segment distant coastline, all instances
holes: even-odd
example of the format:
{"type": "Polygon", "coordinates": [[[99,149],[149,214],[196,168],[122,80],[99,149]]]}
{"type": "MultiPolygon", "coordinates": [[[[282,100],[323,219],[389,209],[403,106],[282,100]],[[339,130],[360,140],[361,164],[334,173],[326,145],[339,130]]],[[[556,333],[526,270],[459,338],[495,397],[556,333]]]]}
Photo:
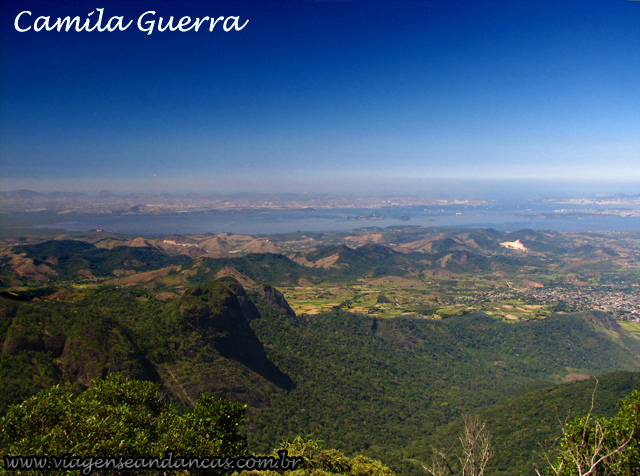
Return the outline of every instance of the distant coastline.
{"type": "Polygon", "coordinates": [[[314,232],[345,231],[355,228],[358,222],[366,222],[381,228],[392,226],[421,226],[451,228],[494,228],[506,231],[512,231],[525,228],[574,232],[585,231],[640,231],[640,197],[628,195],[604,198],[558,199],[537,198],[526,202],[486,200],[476,198],[420,197],[405,196],[345,197],[317,194],[285,194],[189,195],[118,195],[105,191],[92,195],[68,192],[41,193],[25,190],[0,193],[0,201],[3,212],[0,226],[5,234],[10,228],[59,229],[70,231],[104,230],[116,233],[152,235],[215,233],[275,234],[302,231],[314,232]]]}

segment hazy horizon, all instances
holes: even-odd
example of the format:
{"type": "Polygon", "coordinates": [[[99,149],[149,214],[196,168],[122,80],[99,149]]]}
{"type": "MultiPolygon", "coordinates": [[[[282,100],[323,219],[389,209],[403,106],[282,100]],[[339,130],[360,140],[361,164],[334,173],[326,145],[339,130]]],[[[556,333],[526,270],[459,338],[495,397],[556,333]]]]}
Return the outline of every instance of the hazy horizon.
{"type": "Polygon", "coordinates": [[[244,187],[226,183],[211,184],[204,180],[197,183],[185,184],[185,181],[179,181],[173,186],[148,189],[135,180],[114,183],[85,180],[81,182],[53,181],[42,183],[15,181],[7,188],[0,180],[0,192],[9,192],[27,190],[40,193],[75,192],[95,196],[102,192],[110,192],[116,195],[142,194],[151,196],[165,194],[181,196],[190,194],[218,196],[252,195],[261,196],[293,195],[298,196],[311,195],[323,195],[341,197],[366,197],[379,196],[418,197],[477,198],[486,200],[503,199],[526,200],[540,196],[546,198],[572,198],[612,196],[617,194],[632,195],[640,195],[640,184],[633,182],[563,182],[559,181],[435,180],[426,181],[416,180],[381,180],[356,182],[327,184],[320,183],[313,187],[306,183],[290,182],[279,189],[271,188],[271,184],[243,183],[244,187]]]}

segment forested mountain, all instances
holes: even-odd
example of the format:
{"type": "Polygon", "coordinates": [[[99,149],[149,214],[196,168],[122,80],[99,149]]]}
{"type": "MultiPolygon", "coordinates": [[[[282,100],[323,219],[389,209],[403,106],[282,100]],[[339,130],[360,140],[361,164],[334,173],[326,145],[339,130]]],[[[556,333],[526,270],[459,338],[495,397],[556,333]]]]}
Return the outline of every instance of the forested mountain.
{"type": "MultiPolygon", "coordinates": [[[[5,299],[0,302],[2,353],[0,364],[3,408],[59,381],[87,383],[93,378],[117,371],[131,377],[159,382],[174,400],[190,406],[202,392],[250,404],[245,429],[251,449],[267,452],[283,439],[310,433],[349,454],[360,452],[388,463],[404,474],[418,471],[404,460],[425,458],[434,439],[466,413],[490,410],[496,404],[507,405],[526,390],[584,376],[624,369],[638,370],[640,344],[606,314],[596,312],[554,316],[546,319],[508,323],[477,312],[440,321],[414,317],[385,319],[337,311],[304,317],[296,316],[278,291],[268,285],[245,291],[235,279],[224,278],[188,288],[181,298],[164,302],[136,295],[122,289],[110,289],[73,301],[24,302],[5,299]]],[[[518,451],[523,462],[532,449],[523,444],[518,451]]],[[[494,428],[501,428],[490,412],[486,414],[494,428]]],[[[531,417],[532,426],[541,421],[531,417]]]]}
{"type": "MultiPolygon", "coordinates": [[[[468,413],[492,406],[508,397],[514,397],[532,387],[547,386],[564,378],[607,372],[622,368],[638,370],[639,345],[623,331],[625,342],[613,340],[599,329],[613,324],[606,315],[597,313],[556,316],[547,320],[508,324],[480,313],[438,321],[411,318],[379,319],[343,313],[327,313],[309,318],[292,320],[279,316],[280,325],[274,325],[273,318],[251,321],[275,364],[294,378],[297,387],[284,396],[275,398],[269,407],[260,410],[248,420],[253,425],[249,438],[252,444],[265,449],[270,440],[303,432],[311,432],[325,439],[329,445],[351,452],[361,452],[391,463],[392,467],[410,472],[418,470],[403,460],[425,458],[435,442],[441,441],[440,428],[468,413]]],[[[520,457],[529,462],[536,443],[530,440],[534,447],[520,447],[520,457]]],[[[543,434],[546,439],[559,428],[554,427],[543,434]]],[[[588,388],[583,396],[586,402],[591,395],[588,388]]],[[[576,404],[580,399],[577,392],[571,401],[576,404]]],[[[583,410],[584,402],[580,401],[576,407],[583,410]]]]}
{"type": "Polygon", "coordinates": [[[627,278],[637,281],[640,252],[640,236],[636,233],[563,233],[526,230],[503,232],[490,229],[458,230],[417,227],[368,228],[342,233],[273,235],[268,238],[229,234],[180,236],[172,235],[162,238],[124,237],[107,233],[63,235],[53,240],[33,236],[23,239],[11,238],[0,243],[0,262],[4,265],[0,277],[0,285],[5,288],[31,287],[60,282],[93,282],[117,284],[140,284],[169,287],[203,283],[216,278],[224,270],[233,269],[257,282],[279,286],[312,283],[352,281],[363,277],[400,276],[441,277],[459,275],[509,276],[518,282],[527,279],[548,284],[562,282],[571,275],[584,283],[609,282],[627,278]]]}
{"type": "Polygon", "coordinates": [[[202,392],[224,396],[254,405],[261,405],[273,394],[292,388],[293,382],[269,361],[260,342],[250,327],[243,311],[249,308],[244,292],[238,283],[221,280],[190,288],[181,299],[167,303],[135,299],[134,295],[122,290],[111,290],[73,302],[19,302],[5,299],[0,302],[2,357],[0,361],[0,379],[5,390],[0,397],[3,410],[7,404],[16,403],[36,390],[61,381],[75,381],[86,383],[95,377],[118,371],[130,377],[161,382],[175,398],[189,404],[202,392]]]}
{"type": "MultiPolygon", "coordinates": [[[[640,372],[629,372],[623,371],[611,373],[580,381],[519,392],[497,403],[480,409],[477,413],[481,421],[485,422],[492,438],[495,455],[489,466],[491,475],[502,476],[521,474],[533,474],[536,467],[544,474],[543,469],[548,465],[544,455],[554,454],[560,447],[559,441],[564,423],[589,413],[594,390],[595,396],[593,414],[599,417],[611,417],[617,413],[619,401],[627,396],[634,390],[640,389],[640,372]]],[[[423,440],[423,444],[443,448],[452,446],[461,433],[463,426],[462,419],[456,419],[451,423],[438,428],[435,434],[423,440]]]]}

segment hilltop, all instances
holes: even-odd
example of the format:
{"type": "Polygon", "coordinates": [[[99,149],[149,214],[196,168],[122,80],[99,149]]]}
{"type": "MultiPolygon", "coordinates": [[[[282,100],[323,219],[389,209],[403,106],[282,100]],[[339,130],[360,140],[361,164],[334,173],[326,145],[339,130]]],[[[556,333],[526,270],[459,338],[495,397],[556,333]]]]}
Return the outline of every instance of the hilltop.
{"type": "Polygon", "coordinates": [[[31,235],[23,239],[8,239],[0,244],[0,260],[4,265],[0,275],[0,284],[6,290],[30,297],[64,299],[108,286],[135,287],[152,298],[177,299],[189,286],[229,275],[249,288],[263,282],[279,286],[296,312],[307,314],[340,308],[382,317],[413,315],[443,317],[479,310],[512,320],[544,317],[559,311],[603,310],[630,321],[640,320],[640,235],[636,233],[565,233],[524,230],[505,232],[490,229],[456,230],[418,227],[361,228],[348,233],[303,233],[263,236],[235,235],[228,233],[213,235],[170,235],[162,238],[128,237],[106,233],[60,235],[53,239],[31,235]],[[518,249],[510,249],[504,243],[518,243],[518,249]]]}

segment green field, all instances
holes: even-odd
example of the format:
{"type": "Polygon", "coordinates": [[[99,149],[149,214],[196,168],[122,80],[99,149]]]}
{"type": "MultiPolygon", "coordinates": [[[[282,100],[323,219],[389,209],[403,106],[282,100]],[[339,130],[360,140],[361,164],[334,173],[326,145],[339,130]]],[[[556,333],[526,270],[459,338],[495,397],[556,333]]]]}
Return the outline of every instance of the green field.
{"type": "MultiPolygon", "coordinates": [[[[336,309],[384,318],[403,316],[421,316],[434,319],[440,319],[476,311],[482,311],[495,317],[510,320],[545,318],[552,313],[550,306],[525,302],[524,300],[508,299],[491,302],[479,302],[472,298],[480,292],[497,288],[495,284],[487,284],[478,279],[472,285],[469,278],[460,278],[452,287],[450,279],[444,283],[438,280],[417,278],[407,279],[394,276],[389,276],[379,279],[370,280],[360,279],[353,283],[324,283],[320,285],[282,287],[281,290],[296,313],[302,316],[316,314],[336,309]]],[[[498,284],[498,288],[502,287],[507,288],[507,284],[498,284]]]]}
{"type": "Polygon", "coordinates": [[[640,323],[636,322],[626,321],[619,321],[619,323],[624,329],[633,334],[636,335],[640,336],[640,323]]]}

